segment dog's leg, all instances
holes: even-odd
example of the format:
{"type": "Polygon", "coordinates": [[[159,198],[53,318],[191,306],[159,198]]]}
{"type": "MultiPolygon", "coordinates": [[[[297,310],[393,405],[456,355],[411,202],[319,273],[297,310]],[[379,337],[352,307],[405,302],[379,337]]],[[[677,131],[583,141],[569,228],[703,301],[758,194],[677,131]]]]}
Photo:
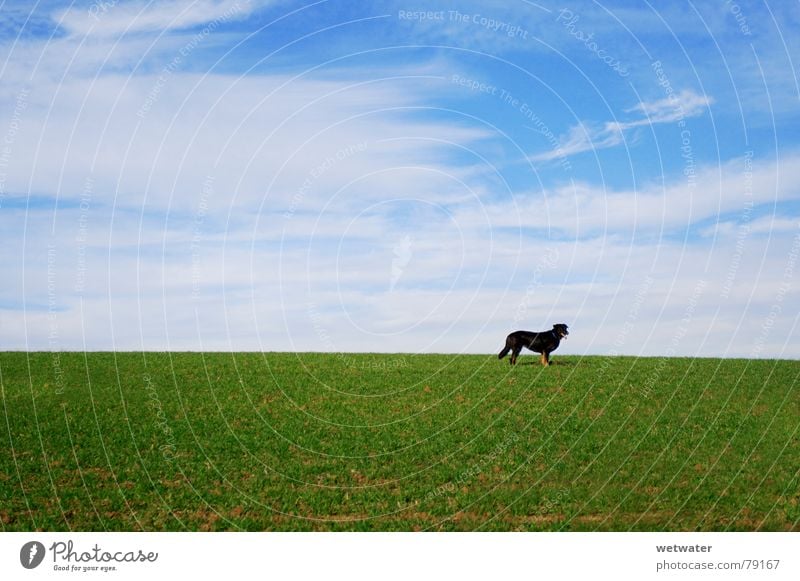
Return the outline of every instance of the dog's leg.
{"type": "Polygon", "coordinates": [[[512,365],[516,365],[517,359],[521,351],[521,348],[514,348],[512,352],[512,356],[510,362],[512,365]]]}
{"type": "Polygon", "coordinates": [[[549,366],[550,365],[549,356],[549,352],[545,351],[543,354],[544,364],[545,366],[549,366]]]}

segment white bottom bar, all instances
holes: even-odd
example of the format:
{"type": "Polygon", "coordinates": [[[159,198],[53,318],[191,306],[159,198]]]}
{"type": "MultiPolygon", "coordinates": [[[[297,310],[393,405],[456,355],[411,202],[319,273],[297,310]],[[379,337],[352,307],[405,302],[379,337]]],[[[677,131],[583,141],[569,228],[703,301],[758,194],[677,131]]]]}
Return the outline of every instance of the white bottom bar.
{"type": "Polygon", "coordinates": [[[71,578],[76,579],[179,579],[188,575],[217,576],[241,575],[245,578],[346,580],[443,579],[632,579],[740,579],[800,580],[800,536],[792,533],[327,533],[0,533],[0,571],[3,579],[71,578]],[[37,567],[27,570],[22,561],[41,560],[37,567]],[[40,558],[40,546],[44,546],[44,557],[40,558]],[[33,541],[42,543],[31,550],[33,541]],[[145,561],[125,562],[133,558],[145,561]]]}

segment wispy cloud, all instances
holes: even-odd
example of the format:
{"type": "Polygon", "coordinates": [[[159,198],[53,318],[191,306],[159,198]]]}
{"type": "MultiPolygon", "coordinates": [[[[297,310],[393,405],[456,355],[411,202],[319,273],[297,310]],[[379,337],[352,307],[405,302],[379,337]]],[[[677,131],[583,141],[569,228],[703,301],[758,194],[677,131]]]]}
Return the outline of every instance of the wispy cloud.
{"type": "Polygon", "coordinates": [[[581,123],[570,128],[566,134],[559,138],[558,148],[531,156],[531,159],[536,162],[547,162],[578,154],[587,151],[609,148],[621,144],[624,140],[624,129],[615,123],[609,122],[599,127],[581,123]]]}
{"type": "Polygon", "coordinates": [[[534,162],[547,162],[588,151],[594,151],[614,147],[627,142],[626,132],[637,127],[677,122],[687,118],[696,117],[703,114],[714,101],[710,96],[697,94],[689,89],[665,98],[649,102],[641,102],[635,106],[625,110],[625,113],[638,113],[643,117],[626,121],[608,121],[599,125],[583,122],[573,126],[561,137],[557,148],[531,156],[534,162]]]}
{"type": "Polygon", "coordinates": [[[220,21],[244,18],[256,8],[268,3],[249,0],[152,0],[154,1],[112,2],[94,2],[88,6],[73,6],[62,11],[55,13],[55,17],[70,34],[115,37],[128,33],[157,33],[174,30],[181,30],[204,24],[220,21]]]}
{"type": "Polygon", "coordinates": [[[644,119],[620,123],[620,127],[624,129],[632,127],[651,124],[675,122],[685,118],[695,117],[703,114],[714,102],[713,98],[707,95],[702,95],[690,90],[684,90],[679,93],[671,95],[659,100],[648,102],[643,102],[625,111],[629,113],[638,112],[644,115],[644,119]]]}

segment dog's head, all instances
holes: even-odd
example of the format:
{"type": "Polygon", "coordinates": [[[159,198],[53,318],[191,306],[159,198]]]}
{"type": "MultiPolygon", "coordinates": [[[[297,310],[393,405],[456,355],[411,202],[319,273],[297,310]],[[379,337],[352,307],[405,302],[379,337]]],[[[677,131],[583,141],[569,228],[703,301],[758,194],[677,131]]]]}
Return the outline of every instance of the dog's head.
{"type": "Polygon", "coordinates": [[[553,324],[553,330],[560,339],[567,338],[565,337],[569,334],[568,330],[568,326],[565,324],[553,324]]]}

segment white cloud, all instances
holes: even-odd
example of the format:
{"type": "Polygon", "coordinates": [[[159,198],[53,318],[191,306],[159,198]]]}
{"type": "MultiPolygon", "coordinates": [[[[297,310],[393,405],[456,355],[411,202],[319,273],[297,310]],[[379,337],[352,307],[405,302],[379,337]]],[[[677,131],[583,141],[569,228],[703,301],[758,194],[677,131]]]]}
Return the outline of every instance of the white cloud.
{"type": "Polygon", "coordinates": [[[700,115],[707,110],[714,101],[710,96],[698,94],[690,90],[684,90],[679,93],[651,102],[641,102],[625,112],[641,112],[645,118],[640,120],[619,124],[621,129],[649,124],[668,123],[700,115]]]}
{"type": "Polygon", "coordinates": [[[102,2],[94,2],[87,7],[71,7],[53,16],[70,34],[99,36],[114,38],[127,33],[153,33],[185,29],[201,25],[214,26],[227,21],[243,18],[264,2],[254,2],[250,0],[162,0],[122,2],[109,0],[102,2]]]}
{"type": "Polygon", "coordinates": [[[582,122],[570,128],[567,133],[559,139],[559,145],[554,149],[531,156],[533,162],[547,162],[588,151],[595,151],[616,146],[626,142],[625,132],[636,127],[675,122],[700,115],[708,109],[713,102],[711,97],[698,94],[690,90],[685,90],[669,97],[650,102],[642,102],[627,110],[626,113],[640,113],[644,117],[628,121],[609,121],[597,126],[582,122]]]}
{"type": "MultiPolygon", "coordinates": [[[[594,206],[578,208],[581,218],[602,227],[599,237],[544,241],[512,226],[530,224],[541,204],[489,205],[476,197],[444,212],[433,208],[404,223],[393,219],[392,213],[325,213],[309,218],[298,214],[287,221],[307,220],[285,244],[261,237],[280,227],[281,219],[237,215],[235,221],[219,223],[210,215],[202,225],[163,213],[111,221],[110,208],[92,207],[87,218],[86,283],[82,304],[71,290],[78,276],[80,208],[60,210],[52,233],[54,217],[49,209],[5,216],[4,228],[13,243],[0,266],[7,273],[20,273],[25,264],[25,297],[32,311],[2,310],[0,332],[7,344],[17,344],[23,327],[31,348],[46,348],[55,321],[59,348],[82,348],[84,337],[91,348],[156,349],[207,349],[494,352],[512,328],[546,328],[557,321],[569,323],[573,332],[561,353],[620,353],[660,355],[679,337],[673,355],[797,356],[789,317],[776,320],[765,333],[764,326],[792,258],[791,246],[799,231],[796,222],[766,236],[748,236],[737,250],[734,232],[718,233],[716,238],[685,241],[659,233],[664,222],[680,228],[686,215],[650,216],[683,202],[664,199],[681,188],[669,186],[640,219],[631,198],[614,204],[615,211],[627,211],[605,234],[594,206]],[[45,268],[49,242],[57,248],[54,266],[58,314],[48,318],[48,274],[45,268]],[[394,246],[408,236],[411,251],[401,276],[392,287],[394,246]],[[639,240],[626,234],[626,221],[646,221],[652,236],[639,240]],[[650,278],[640,306],[634,309],[637,293],[650,278]],[[682,322],[691,306],[691,325],[682,322]]],[[[753,163],[753,196],[757,201],[788,200],[798,195],[784,171],[800,165],[792,158],[771,164],[753,163]]],[[[11,275],[0,299],[22,296],[21,280],[11,275]]],[[[575,210],[552,199],[548,206],[562,219],[575,210]]],[[[795,304],[800,298],[794,285],[782,299],[784,305],[795,304]]],[[[732,164],[722,183],[734,183],[736,164],[732,164]]],[[[757,232],[766,227],[764,217],[752,222],[757,232]]],[[[725,207],[734,208],[745,198],[734,197],[725,207]]],[[[713,198],[706,208],[709,213],[719,201],[713,198]]]]}
{"type": "Polygon", "coordinates": [[[480,213],[474,215],[468,210],[458,216],[462,222],[481,221],[483,212],[487,212],[496,226],[532,228],[573,237],[592,237],[614,235],[628,237],[635,235],[658,236],[682,231],[700,222],[728,214],[744,215],[755,205],[800,199],[800,153],[788,153],[776,160],[754,160],[751,167],[744,158],[734,159],[717,167],[698,167],[692,180],[679,179],[666,183],[650,183],[636,190],[616,190],[591,183],[577,182],[552,189],[517,194],[514,199],[487,205],[480,213]]]}
{"type": "Polygon", "coordinates": [[[707,237],[719,236],[730,237],[736,236],[743,237],[751,235],[774,236],[772,235],[796,232],[800,226],[799,220],[775,215],[768,215],[753,219],[743,212],[736,220],[723,220],[700,230],[701,235],[707,237]]]}
{"type": "MultiPolygon", "coordinates": [[[[304,290],[312,279],[325,288],[336,279],[324,254],[341,241],[346,244],[338,279],[346,286],[373,283],[390,288],[391,264],[380,262],[388,247],[381,238],[395,225],[390,212],[380,212],[392,198],[416,200],[431,209],[469,195],[462,184],[473,170],[452,161],[452,152],[486,138],[486,131],[413,114],[413,109],[439,90],[439,81],[404,69],[325,71],[318,74],[203,75],[164,69],[148,74],[124,72],[143,55],[158,62],[165,45],[179,51],[182,42],[167,36],[156,56],[143,38],[117,40],[112,33],[128,26],[129,8],[116,14],[104,34],[85,43],[74,37],[84,31],[66,14],[72,36],[49,43],[31,43],[32,52],[16,50],[10,57],[6,93],[13,103],[15,80],[30,88],[3,176],[4,192],[21,196],[30,191],[48,200],[26,210],[4,207],[0,220],[9,242],[1,263],[11,274],[0,292],[0,335],[5,344],[33,348],[258,348],[258,340],[284,346],[288,335],[274,324],[286,313],[307,313],[304,290]],[[352,258],[369,246],[378,252],[360,265],[352,258]],[[354,220],[362,209],[374,208],[364,219],[354,220]],[[48,203],[60,199],[58,212],[48,203]],[[319,266],[309,278],[308,266],[319,266]],[[254,295],[264,302],[255,307],[254,295]]],[[[413,285],[439,264],[432,258],[442,231],[414,236],[419,249],[397,286],[413,285]]],[[[146,32],[160,25],[152,12],[128,29],[146,32]]],[[[191,26],[194,20],[164,21],[163,30],[191,26]]],[[[14,113],[8,106],[0,112],[0,126],[8,126],[14,113]]],[[[168,7],[156,5],[161,18],[171,18],[168,7]]]]}
{"type": "Polygon", "coordinates": [[[14,147],[14,165],[7,170],[7,191],[59,192],[60,197],[77,199],[91,178],[96,197],[110,204],[115,197],[128,207],[167,207],[188,211],[196,207],[205,179],[213,178],[214,208],[240,205],[281,212],[296,204],[300,210],[315,211],[336,191],[355,179],[369,176],[374,196],[430,189],[458,170],[447,162],[448,146],[440,140],[443,134],[454,144],[468,144],[486,137],[484,130],[451,125],[437,120],[422,121],[398,109],[419,103],[437,85],[424,80],[386,78],[367,83],[347,80],[332,81],[276,75],[239,78],[223,75],[177,74],[161,80],[157,75],[136,76],[108,75],[96,81],[77,79],[49,85],[46,80],[34,84],[14,147]],[[419,171],[375,173],[398,166],[419,167],[419,171]],[[421,168],[433,170],[423,175],[421,168]]]}
{"type": "Polygon", "coordinates": [[[581,123],[570,128],[567,134],[560,137],[558,148],[532,156],[531,160],[538,162],[547,162],[588,151],[603,149],[616,146],[624,142],[624,135],[623,128],[614,123],[607,123],[600,127],[594,127],[588,124],[581,123]]]}

